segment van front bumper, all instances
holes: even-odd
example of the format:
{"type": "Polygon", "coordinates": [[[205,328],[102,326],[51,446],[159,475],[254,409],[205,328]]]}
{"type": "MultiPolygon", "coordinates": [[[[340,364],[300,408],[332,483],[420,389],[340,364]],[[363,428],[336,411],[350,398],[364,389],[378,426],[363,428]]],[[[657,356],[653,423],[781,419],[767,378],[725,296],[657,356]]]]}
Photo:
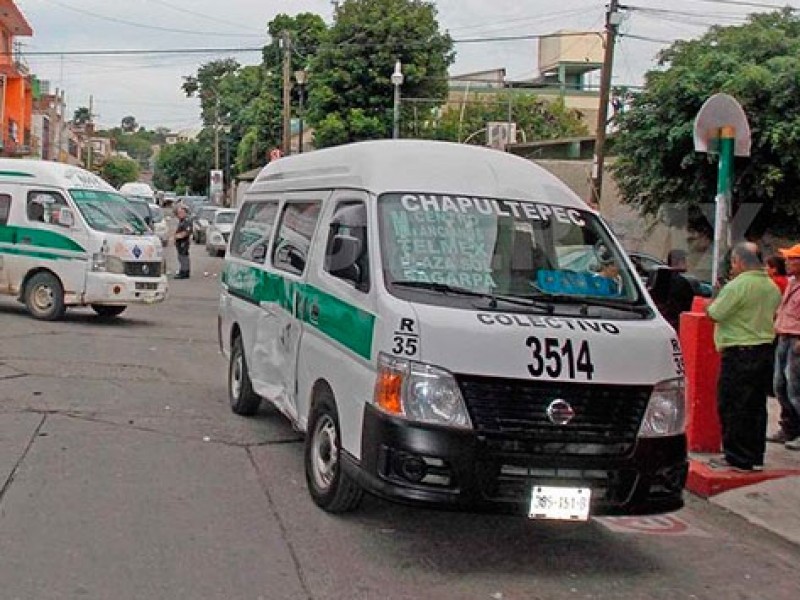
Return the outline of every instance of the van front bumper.
{"type": "Polygon", "coordinates": [[[527,515],[533,485],[540,485],[592,488],[591,515],[654,514],[676,511],[683,506],[682,494],[688,469],[685,435],[637,440],[631,453],[624,456],[551,455],[545,456],[518,451],[512,444],[503,444],[471,430],[460,430],[411,422],[387,415],[370,404],[365,407],[360,464],[347,455],[342,467],[368,491],[391,500],[450,508],[493,510],[527,515]]]}
{"type": "Polygon", "coordinates": [[[162,275],[158,277],[132,277],[124,275],[99,272],[90,272],[87,276],[87,282],[86,291],[81,299],[81,304],[105,304],[112,305],[135,304],[152,304],[164,301],[167,297],[168,285],[166,276],[162,275]]]}

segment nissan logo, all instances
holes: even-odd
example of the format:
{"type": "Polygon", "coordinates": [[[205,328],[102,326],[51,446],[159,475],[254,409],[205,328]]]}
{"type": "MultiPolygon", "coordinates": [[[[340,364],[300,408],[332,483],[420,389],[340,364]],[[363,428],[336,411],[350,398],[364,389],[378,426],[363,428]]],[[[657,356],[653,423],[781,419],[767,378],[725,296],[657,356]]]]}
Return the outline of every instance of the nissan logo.
{"type": "Polygon", "coordinates": [[[549,405],[546,410],[546,414],[551,423],[557,425],[566,425],[573,419],[576,413],[569,403],[562,399],[554,399],[549,405]]]}
{"type": "Polygon", "coordinates": [[[150,269],[148,264],[143,264],[141,269],[143,274],[149,274],[150,269]]]}

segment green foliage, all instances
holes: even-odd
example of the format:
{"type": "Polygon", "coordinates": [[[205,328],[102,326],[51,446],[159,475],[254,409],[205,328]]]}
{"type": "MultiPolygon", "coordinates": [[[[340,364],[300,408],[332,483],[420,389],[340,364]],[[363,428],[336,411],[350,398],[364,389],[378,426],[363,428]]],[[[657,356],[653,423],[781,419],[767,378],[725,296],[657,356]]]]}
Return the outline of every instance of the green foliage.
{"type": "Polygon", "coordinates": [[[436,110],[424,115],[407,115],[406,120],[413,136],[434,139],[482,145],[486,143],[485,129],[488,122],[505,122],[509,120],[509,108],[511,112],[511,121],[516,122],[518,140],[531,141],[583,135],[587,135],[587,130],[578,113],[566,107],[561,99],[547,101],[525,92],[515,91],[510,99],[508,92],[487,95],[482,101],[471,101],[463,105],[450,104],[440,113],[436,110]]]}
{"type": "Polygon", "coordinates": [[[136,131],[138,127],[135,117],[131,115],[128,115],[121,120],[121,130],[127,133],[132,133],[136,131]]]}
{"type": "Polygon", "coordinates": [[[729,93],[741,103],[748,117],[752,133],[751,158],[736,158],[733,193],[735,203],[760,203],[762,208],[749,233],[756,236],[768,228],[777,233],[797,233],[800,210],[800,46],[800,15],[789,9],[751,16],[746,25],[733,27],[713,27],[700,39],[676,42],[659,55],[661,70],[648,72],[644,91],[635,97],[630,108],[617,118],[619,129],[615,143],[618,158],[614,167],[617,181],[626,201],[653,215],[663,205],[676,202],[696,210],[701,203],[712,202],[716,192],[717,169],[715,157],[697,153],[693,149],[693,123],[699,109],[708,97],[717,92],[729,93]]]}
{"type": "Polygon", "coordinates": [[[74,112],[73,118],[73,122],[77,125],[82,126],[91,121],[92,117],[91,113],[88,107],[78,107],[74,112]]]}
{"type": "Polygon", "coordinates": [[[122,157],[112,157],[105,161],[101,168],[100,173],[101,177],[110,183],[113,187],[118,188],[124,183],[137,181],[140,173],[139,166],[135,161],[122,157]]]}
{"type": "Polygon", "coordinates": [[[154,184],[158,189],[175,190],[184,193],[202,194],[207,191],[209,172],[213,165],[211,150],[208,146],[197,141],[189,141],[166,146],[161,150],[157,157],[154,175],[154,184]]]}
{"type": "Polygon", "coordinates": [[[390,79],[396,60],[401,60],[404,77],[401,94],[406,98],[427,99],[419,108],[423,111],[444,103],[447,92],[447,68],[454,61],[453,43],[449,35],[440,33],[433,3],[417,0],[345,0],[337,10],[335,23],[327,32],[318,50],[311,60],[311,76],[309,80],[309,121],[315,129],[315,146],[320,147],[366,139],[391,136],[394,88],[390,79]]]}

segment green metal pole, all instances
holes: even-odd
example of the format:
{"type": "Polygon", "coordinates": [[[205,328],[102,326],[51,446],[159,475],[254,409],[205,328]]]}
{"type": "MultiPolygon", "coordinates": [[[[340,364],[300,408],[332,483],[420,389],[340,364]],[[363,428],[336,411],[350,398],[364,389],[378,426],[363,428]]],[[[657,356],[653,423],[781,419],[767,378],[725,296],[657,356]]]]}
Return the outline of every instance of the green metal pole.
{"type": "Polygon", "coordinates": [[[731,125],[720,128],[719,139],[719,153],[718,176],[715,217],[715,229],[712,274],[712,281],[717,282],[721,272],[722,262],[731,244],[730,227],[730,211],[732,196],[733,166],[734,158],[735,130],[731,125]]]}

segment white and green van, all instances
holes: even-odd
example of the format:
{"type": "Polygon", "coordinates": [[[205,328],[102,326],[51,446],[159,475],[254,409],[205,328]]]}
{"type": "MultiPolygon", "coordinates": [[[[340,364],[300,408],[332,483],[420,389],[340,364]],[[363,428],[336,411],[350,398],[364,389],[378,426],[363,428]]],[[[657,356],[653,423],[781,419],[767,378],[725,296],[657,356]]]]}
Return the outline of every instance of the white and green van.
{"type": "Polygon", "coordinates": [[[68,306],[91,306],[100,316],[111,317],[122,313],[128,304],[161,302],[167,297],[167,284],[162,245],[148,227],[130,208],[127,201],[113,187],[92,173],[67,164],[32,160],[0,159],[0,294],[17,297],[35,318],[49,320],[61,318],[68,306]]]}
{"type": "Polygon", "coordinates": [[[219,345],[229,360],[229,397],[234,413],[255,415],[263,397],[280,409],[306,437],[304,470],[315,503],[332,512],[354,509],[365,490],[392,500],[452,507],[497,509],[542,518],[582,520],[597,514],[658,513],[680,509],[687,470],[682,355],[674,332],[660,315],[607,225],[559,180],[531,162],[497,151],[449,143],[404,140],[365,142],[283,158],[266,165],[244,197],[226,255],[219,311],[219,345]]]}

